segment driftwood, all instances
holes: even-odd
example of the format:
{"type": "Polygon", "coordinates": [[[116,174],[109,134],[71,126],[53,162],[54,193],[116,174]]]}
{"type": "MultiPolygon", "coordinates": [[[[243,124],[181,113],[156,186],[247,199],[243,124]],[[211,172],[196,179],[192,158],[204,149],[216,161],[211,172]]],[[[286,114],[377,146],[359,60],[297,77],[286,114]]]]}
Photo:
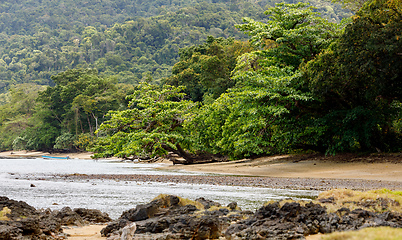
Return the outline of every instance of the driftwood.
{"type": "Polygon", "coordinates": [[[220,162],[227,161],[227,158],[223,156],[208,154],[192,155],[190,159],[185,159],[177,154],[172,152],[171,152],[165,157],[168,159],[173,162],[174,165],[179,164],[189,165],[190,164],[200,164],[205,163],[220,162]]]}

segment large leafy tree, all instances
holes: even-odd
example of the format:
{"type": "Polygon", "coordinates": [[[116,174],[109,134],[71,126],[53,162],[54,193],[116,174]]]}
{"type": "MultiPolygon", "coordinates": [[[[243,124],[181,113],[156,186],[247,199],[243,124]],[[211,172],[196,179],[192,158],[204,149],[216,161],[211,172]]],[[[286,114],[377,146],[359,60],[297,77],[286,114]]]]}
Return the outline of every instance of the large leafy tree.
{"type": "Polygon", "coordinates": [[[170,81],[177,80],[176,84],[183,84],[197,88],[210,89],[221,95],[211,104],[205,104],[200,111],[192,101],[184,100],[186,90],[166,85],[159,91],[157,87],[145,84],[131,97],[130,110],[111,112],[111,120],[101,126],[101,131],[107,133],[107,137],[100,139],[94,150],[99,152],[98,156],[108,156],[113,155],[122,157],[165,154],[169,151],[175,152],[191,163],[197,158],[189,153],[201,154],[199,153],[220,154],[235,158],[277,153],[289,151],[297,140],[297,127],[303,128],[303,124],[298,122],[297,118],[302,118],[299,103],[311,100],[310,95],[300,90],[298,66],[303,62],[310,60],[324,48],[326,48],[341,31],[340,26],[321,19],[308,4],[279,4],[267,11],[271,19],[266,23],[257,22],[247,18],[245,24],[238,27],[249,34],[256,50],[242,55],[238,60],[232,77],[225,68],[228,62],[226,46],[231,46],[228,41],[210,38],[205,45],[186,49],[181,52],[181,61],[175,66],[176,74],[170,81]],[[222,74],[229,80],[228,91],[224,93],[214,90],[220,85],[226,85],[219,81],[222,74]]]}
{"type": "Polygon", "coordinates": [[[291,131],[294,131],[296,127],[291,117],[296,115],[298,103],[310,100],[309,96],[293,87],[294,81],[298,79],[298,74],[292,71],[291,68],[280,68],[275,66],[265,67],[263,72],[248,71],[236,74],[235,79],[243,84],[229,90],[228,93],[222,94],[213,104],[204,106],[203,110],[192,124],[194,136],[199,141],[198,145],[210,150],[211,152],[224,154],[234,159],[238,158],[287,152],[292,146],[293,137],[291,131]]]}
{"type": "Polygon", "coordinates": [[[258,50],[245,54],[239,58],[233,77],[236,85],[218,98],[212,105],[206,105],[193,123],[193,133],[200,145],[214,153],[222,153],[228,155],[232,158],[237,158],[287,152],[300,144],[303,134],[309,130],[305,128],[305,117],[301,107],[303,102],[312,101],[310,94],[303,91],[300,81],[300,76],[298,68],[301,63],[312,59],[338,37],[341,32],[341,25],[331,23],[319,17],[308,4],[300,3],[296,4],[277,4],[275,8],[271,8],[265,13],[270,15],[270,20],[266,23],[259,22],[249,19],[245,19],[245,24],[238,27],[251,35],[251,41],[258,50]]]}
{"type": "Polygon", "coordinates": [[[353,19],[353,23],[348,26],[341,38],[323,53],[305,66],[305,76],[313,93],[321,100],[316,110],[316,125],[322,126],[322,144],[331,152],[356,150],[363,151],[383,151],[396,150],[399,145],[398,135],[400,134],[393,126],[393,122],[401,112],[402,82],[401,74],[402,70],[402,40],[401,36],[402,22],[402,8],[401,1],[387,0],[374,0],[366,3],[353,19]]]}
{"type": "Polygon", "coordinates": [[[95,157],[101,157],[116,156],[125,158],[134,157],[144,158],[165,155],[169,152],[173,152],[184,158],[188,163],[192,163],[200,155],[196,152],[191,153],[193,143],[188,131],[184,126],[186,121],[190,121],[194,117],[194,113],[197,108],[197,104],[189,100],[185,100],[185,94],[182,93],[183,87],[177,87],[165,85],[161,90],[159,86],[149,84],[144,82],[139,85],[134,93],[128,97],[130,100],[129,109],[122,111],[110,111],[110,119],[101,125],[99,132],[104,137],[100,137],[95,145],[92,149],[96,152],[95,157]]]}
{"type": "MultiPolygon", "coordinates": [[[[244,18],[245,23],[237,27],[250,35],[250,42],[261,48],[265,49],[259,52],[264,55],[263,58],[275,58],[278,65],[291,66],[297,69],[301,62],[311,60],[324,49],[328,47],[331,42],[341,33],[343,24],[332,23],[325,19],[319,17],[319,13],[314,12],[314,8],[307,3],[290,4],[280,3],[274,7],[269,9],[264,13],[270,16],[270,20],[267,23],[259,22],[249,18],[244,18]]],[[[252,66],[256,69],[257,66],[252,66]]]]}

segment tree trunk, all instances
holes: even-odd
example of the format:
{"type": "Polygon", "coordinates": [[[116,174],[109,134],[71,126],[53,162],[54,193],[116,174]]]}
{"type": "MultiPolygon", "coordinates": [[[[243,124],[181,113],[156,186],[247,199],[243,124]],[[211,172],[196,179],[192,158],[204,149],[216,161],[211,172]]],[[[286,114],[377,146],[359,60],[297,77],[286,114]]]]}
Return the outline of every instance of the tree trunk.
{"type": "Polygon", "coordinates": [[[180,160],[179,161],[176,157],[169,155],[171,156],[168,155],[169,160],[170,160],[175,164],[186,164],[184,165],[190,164],[194,164],[212,162],[221,161],[225,161],[228,159],[224,156],[206,153],[196,155],[186,152],[177,142],[176,147],[178,149],[174,149],[166,145],[167,144],[162,144],[162,147],[166,150],[175,154],[184,159],[184,161],[180,160]]]}

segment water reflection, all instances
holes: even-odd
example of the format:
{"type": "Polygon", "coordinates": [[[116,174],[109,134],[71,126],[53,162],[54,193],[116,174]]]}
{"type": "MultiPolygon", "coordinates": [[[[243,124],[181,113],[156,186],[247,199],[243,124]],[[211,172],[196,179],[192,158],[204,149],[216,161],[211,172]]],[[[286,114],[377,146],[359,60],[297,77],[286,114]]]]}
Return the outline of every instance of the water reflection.
{"type": "Polygon", "coordinates": [[[105,180],[90,180],[64,181],[60,178],[47,180],[29,180],[42,176],[57,174],[147,174],[158,175],[162,174],[173,175],[196,174],[182,171],[175,172],[155,170],[160,164],[136,164],[124,162],[108,161],[76,160],[64,160],[22,159],[14,160],[0,159],[0,195],[8,197],[12,199],[25,201],[37,208],[43,208],[60,209],[66,206],[73,208],[80,207],[98,209],[108,213],[113,218],[119,217],[123,211],[130,209],[139,204],[147,203],[160,194],[172,194],[191,199],[203,197],[225,204],[236,201],[242,209],[254,210],[268,200],[277,200],[289,197],[306,200],[317,195],[318,191],[307,191],[231,186],[223,186],[200,184],[145,182],[105,180]],[[31,187],[32,183],[37,187],[31,187]]]}

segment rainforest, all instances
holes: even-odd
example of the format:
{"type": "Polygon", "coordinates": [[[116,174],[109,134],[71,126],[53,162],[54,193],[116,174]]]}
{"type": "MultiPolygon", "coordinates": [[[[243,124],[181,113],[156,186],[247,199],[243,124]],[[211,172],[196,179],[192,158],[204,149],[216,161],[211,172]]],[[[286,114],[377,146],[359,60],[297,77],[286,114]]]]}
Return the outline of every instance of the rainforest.
{"type": "Polygon", "coordinates": [[[0,2],[0,150],[93,151],[95,157],[150,158],[176,154],[189,163],[208,160],[236,159],[277,154],[315,152],[334,154],[345,152],[365,153],[370,152],[400,152],[402,148],[402,32],[402,2],[397,0],[338,0],[334,1],[314,0],[309,2],[266,0],[154,0],[150,1],[134,0],[90,0],[79,2],[70,0],[10,1],[0,2]]]}

